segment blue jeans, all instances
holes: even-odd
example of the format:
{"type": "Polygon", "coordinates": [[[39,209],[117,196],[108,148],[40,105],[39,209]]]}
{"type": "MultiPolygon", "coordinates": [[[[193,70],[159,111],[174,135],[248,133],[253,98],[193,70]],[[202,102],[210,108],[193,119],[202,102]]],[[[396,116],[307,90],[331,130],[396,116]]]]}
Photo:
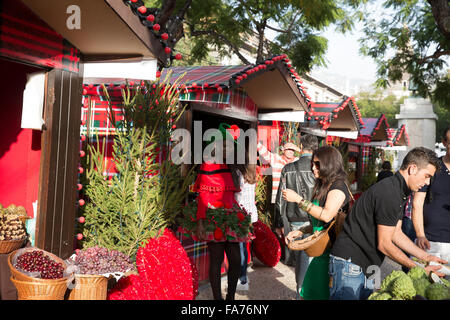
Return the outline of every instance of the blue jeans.
{"type": "Polygon", "coordinates": [[[241,242],[239,243],[241,258],[241,267],[240,278],[239,278],[242,284],[246,283],[247,281],[247,270],[248,264],[247,262],[248,258],[247,243],[245,242],[241,242]]]}
{"type": "Polygon", "coordinates": [[[329,272],[330,278],[330,300],[366,300],[373,291],[374,287],[374,283],[373,279],[367,279],[361,267],[355,264],[351,263],[351,259],[346,260],[341,258],[330,255],[329,272]]]}

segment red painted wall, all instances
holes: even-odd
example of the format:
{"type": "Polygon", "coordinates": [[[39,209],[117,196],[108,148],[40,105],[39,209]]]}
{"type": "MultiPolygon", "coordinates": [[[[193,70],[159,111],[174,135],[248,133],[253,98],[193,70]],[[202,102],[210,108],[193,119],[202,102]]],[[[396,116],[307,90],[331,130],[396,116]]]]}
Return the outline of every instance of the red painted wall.
{"type": "Polygon", "coordinates": [[[36,130],[26,129],[21,129],[22,106],[23,92],[27,79],[26,75],[40,70],[34,67],[5,60],[0,58],[0,72],[2,76],[0,79],[0,118],[1,120],[0,131],[0,202],[5,208],[11,204],[20,205],[25,207],[29,216],[34,218],[32,203],[38,199],[39,176],[41,149],[41,132],[36,130]]]}

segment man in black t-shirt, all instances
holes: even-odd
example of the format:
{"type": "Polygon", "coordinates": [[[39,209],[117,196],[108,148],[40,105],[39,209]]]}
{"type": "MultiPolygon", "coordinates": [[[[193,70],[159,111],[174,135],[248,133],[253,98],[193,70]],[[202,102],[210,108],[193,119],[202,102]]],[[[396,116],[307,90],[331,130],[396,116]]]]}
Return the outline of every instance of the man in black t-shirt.
{"type": "Polygon", "coordinates": [[[446,149],[446,154],[440,158],[441,164],[440,170],[436,171],[435,175],[432,180],[430,186],[425,186],[415,193],[413,201],[412,219],[417,236],[416,245],[430,253],[438,254],[445,260],[450,259],[450,126],[443,131],[442,142],[446,149]]]}
{"type": "MultiPolygon", "coordinates": [[[[428,254],[413,243],[401,230],[402,219],[407,198],[411,191],[417,191],[425,185],[429,184],[432,177],[439,166],[439,162],[434,152],[428,149],[420,147],[412,150],[405,156],[400,170],[390,177],[386,178],[375,184],[365,191],[352,208],[345,221],[343,229],[337,238],[331,250],[329,269],[330,277],[330,299],[342,300],[347,299],[366,299],[372,292],[374,288],[374,279],[366,277],[378,269],[386,255],[405,267],[411,268],[416,265],[403,251],[425,261],[447,262],[428,254]]],[[[425,268],[427,272],[436,271],[441,266],[430,266],[425,268]]]]}

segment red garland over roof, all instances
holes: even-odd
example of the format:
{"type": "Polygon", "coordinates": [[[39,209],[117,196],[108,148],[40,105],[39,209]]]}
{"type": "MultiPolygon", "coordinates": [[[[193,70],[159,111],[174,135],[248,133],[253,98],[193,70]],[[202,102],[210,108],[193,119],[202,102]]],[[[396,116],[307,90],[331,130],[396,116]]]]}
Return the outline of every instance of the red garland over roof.
{"type": "MultiPolygon", "coordinates": [[[[177,59],[178,60],[182,59],[182,55],[178,53],[174,55],[173,52],[174,51],[169,45],[170,37],[173,36],[165,31],[167,30],[161,30],[161,26],[155,20],[156,12],[156,8],[147,8],[142,0],[123,0],[124,4],[129,6],[133,13],[139,17],[141,23],[149,29],[160,41],[163,47],[168,59],[170,59],[170,65],[173,59],[177,59]]],[[[162,67],[167,67],[166,65],[162,67]]]]}
{"type": "Polygon", "coordinates": [[[400,128],[388,128],[388,136],[389,138],[388,145],[393,146],[398,145],[402,137],[403,134],[404,136],[405,142],[408,147],[410,144],[409,136],[406,131],[406,127],[403,123],[400,128]]]}
{"type": "Polygon", "coordinates": [[[164,79],[171,71],[169,83],[173,83],[181,76],[185,74],[181,81],[188,91],[194,91],[200,89],[216,89],[219,93],[228,88],[238,87],[267,71],[272,71],[277,66],[285,69],[288,73],[293,81],[296,85],[299,92],[308,105],[312,98],[307,94],[306,89],[303,85],[303,81],[291,64],[286,54],[282,54],[267,59],[261,63],[250,65],[228,66],[203,66],[173,67],[162,71],[161,78],[164,79]]]}
{"type": "Polygon", "coordinates": [[[318,122],[322,129],[325,130],[329,128],[332,120],[338,118],[340,112],[344,110],[347,106],[350,110],[357,123],[359,129],[364,128],[365,122],[364,122],[359,109],[355,101],[354,97],[348,97],[344,96],[343,100],[340,102],[329,102],[325,103],[315,102],[311,102],[309,110],[307,112],[305,121],[311,123],[318,122]]]}
{"type": "Polygon", "coordinates": [[[380,117],[376,118],[362,118],[365,123],[365,128],[361,130],[360,135],[370,136],[371,137],[375,136],[377,132],[381,127],[384,123],[386,130],[390,127],[384,114],[381,114],[380,117]]]}

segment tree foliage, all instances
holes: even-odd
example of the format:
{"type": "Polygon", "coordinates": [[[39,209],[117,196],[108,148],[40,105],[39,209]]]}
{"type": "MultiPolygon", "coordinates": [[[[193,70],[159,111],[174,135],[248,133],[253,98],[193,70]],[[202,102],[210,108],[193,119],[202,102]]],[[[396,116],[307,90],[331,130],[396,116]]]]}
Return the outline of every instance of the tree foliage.
{"type": "MultiPolygon", "coordinates": [[[[172,126],[182,114],[183,110],[178,104],[178,95],[177,84],[171,85],[163,83],[153,84],[147,84],[122,89],[123,105],[121,112],[125,119],[116,121],[111,103],[110,106],[111,123],[116,124],[112,159],[116,172],[109,178],[105,160],[105,139],[100,143],[88,144],[87,168],[86,173],[87,182],[85,190],[86,204],[83,214],[86,219],[83,233],[85,238],[82,246],[87,247],[98,245],[110,249],[115,249],[125,253],[134,259],[139,246],[156,235],[165,227],[175,223],[175,217],[181,210],[189,184],[193,182],[193,174],[192,170],[183,178],[180,167],[170,160],[170,141],[172,126]]],[[[105,95],[109,101],[108,92],[104,86],[105,95]]]]}
{"type": "Polygon", "coordinates": [[[327,64],[324,58],[327,47],[327,40],[319,34],[326,28],[333,25],[340,31],[344,32],[349,30],[353,27],[355,19],[361,18],[361,13],[357,8],[367,0],[323,0],[319,1],[301,0],[233,0],[228,1],[220,0],[147,0],[143,2],[148,6],[155,8],[156,22],[161,25],[161,32],[168,32],[172,39],[172,48],[183,39],[190,44],[182,46],[184,54],[192,65],[208,58],[209,51],[216,51],[220,57],[229,57],[233,54],[237,56],[243,64],[250,64],[261,61],[270,56],[281,53],[286,53],[291,59],[293,64],[299,72],[307,72],[314,66],[327,64]],[[167,15],[171,18],[164,19],[167,15]],[[273,37],[273,41],[268,40],[273,37]]]}
{"type": "Polygon", "coordinates": [[[436,100],[446,100],[449,104],[448,95],[450,88],[450,82],[446,74],[447,60],[450,53],[450,37],[438,27],[440,20],[433,12],[441,1],[407,0],[384,0],[383,5],[383,13],[380,18],[380,12],[372,13],[368,12],[364,29],[365,37],[360,39],[362,53],[373,58],[378,66],[377,72],[378,78],[377,87],[386,87],[391,83],[401,80],[403,73],[409,74],[413,83],[417,86],[418,94],[422,96],[428,96],[436,100]]]}
{"type": "Polygon", "coordinates": [[[400,106],[403,102],[404,98],[398,99],[393,95],[383,96],[381,90],[378,90],[374,93],[362,92],[357,95],[357,103],[363,118],[379,118],[381,114],[385,115],[390,127],[397,127],[397,121],[394,116],[400,112],[400,106]]]}

